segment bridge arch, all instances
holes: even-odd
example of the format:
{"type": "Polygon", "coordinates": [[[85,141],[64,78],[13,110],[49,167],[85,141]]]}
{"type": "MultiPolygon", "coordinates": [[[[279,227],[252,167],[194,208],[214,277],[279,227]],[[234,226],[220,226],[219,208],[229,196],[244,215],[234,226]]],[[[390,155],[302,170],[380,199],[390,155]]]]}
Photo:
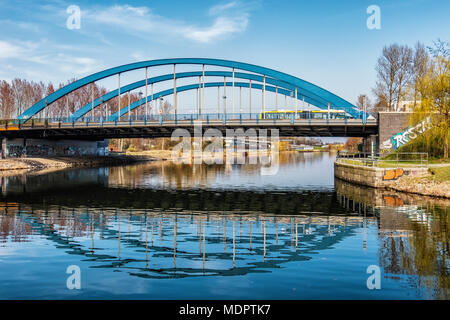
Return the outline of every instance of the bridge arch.
{"type": "MultiPolygon", "coordinates": [[[[108,117],[106,121],[114,121],[146,103],[146,99],[144,98],[136,101],[128,106],[122,108],[117,112],[108,117]]],[[[169,96],[175,93],[173,88],[154,93],[152,96],[147,97],[148,102],[152,100],[154,101],[162,97],[169,96]]],[[[231,82],[209,82],[205,84],[205,88],[220,87],[226,86],[230,87],[234,84],[231,82]]],[[[292,91],[282,88],[278,88],[274,86],[266,86],[266,90],[272,92],[278,91],[278,93],[284,95],[289,96],[292,91]]],[[[198,84],[193,84],[177,87],[177,92],[179,93],[191,90],[194,90],[198,88],[198,84]]],[[[250,84],[245,82],[235,82],[234,87],[249,88],[250,84]]],[[[252,88],[262,90],[263,85],[259,84],[252,84],[252,88]]],[[[222,111],[217,113],[223,113],[222,111]]]]}
{"type": "MultiPolygon", "coordinates": [[[[26,110],[18,118],[25,121],[28,120],[52,103],[64,96],[84,86],[99,80],[130,71],[146,68],[169,65],[197,65],[223,67],[242,70],[278,80],[294,86],[300,92],[304,91],[315,96],[315,100],[319,100],[327,101],[330,107],[344,110],[349,114],[355,117],[359,117],[361,112],[356,106],[329,91],[302,79],[279,71],[251,64],[228,60],[201,58],[175,58],[171,59],[166,59],[152,60],[133,63],[112,68],[92,74],[76,81],[60,89],[49,95],[26,110]]],[[[320,108],[324,106],[315,105],[320,108]]]]}
{"type": "MultiPolygon", "coordinates": [[[[92,102],[88,103],[81,108],[75,111],[72,116],[69,117],[68,121],[76,121],[102,104],[118,96],[118,89],[115,89],[96,99],[92,102]]],[[[301,92],[297,91],[297,98],[301,100],[304,98],[305,102],[322,108],[327,108],[327,102],[319,97],[303,89],[301,92]]],[[[278,88],[275,92],[289,96],[295,95],[295,87],[288,83],[271,78],[266,78],[266,83],[274,85],[278,88]]],[[[263,77],[255,74],[235,72],[234,77],[238,79],[245,79],[263,83],[263,77]]],[[[141,80],[121,87],[120,92],[121,94],[146,86],[146,80],[141,80]]],[[[147,85],[151,85],[157,83],[165,81],[173,80],[173,74],[167,74],[147,79],[147,85]]],[[[207,77],[217,77],[232,78],[232,72],[224,71],[206,71],[204,74],[207,77]]],[[[176,74],[177,79],[188,78],[201,77],[204,73],[200,72],[185,72],[176,74]]],[[[256,82],[252,84],[252,89],[262,89],[262,86],[258,86],[256,82]]],[[[196,84],[197,88],[201,88],[202,84],[196,84]]],[[[148,101],[152,101],[151,95],[148,96],[148,101]]],[[[177,92],[179,92],[178,87],[177,88],[177,92]]]]}

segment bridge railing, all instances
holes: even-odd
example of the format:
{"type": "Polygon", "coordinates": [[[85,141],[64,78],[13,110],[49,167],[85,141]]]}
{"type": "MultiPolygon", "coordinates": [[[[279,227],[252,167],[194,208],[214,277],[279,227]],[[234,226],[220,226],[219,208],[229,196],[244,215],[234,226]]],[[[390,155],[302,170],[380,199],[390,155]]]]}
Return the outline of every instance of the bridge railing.
{"type": "Polygon", "coordinates": [[[428,167],[429,163],[429,157],[428,153],[416,152],[398,152],[391,154],[387,156],[377,153],[360,152],[354,153],[345,152],[339,151],[335,160],[340,163],[350,164],[359,166],[380,167],[397,167],[401,166],[416,167],[428,167]]]}
{"type": "Polygon", "coordinates": [[[0,130],[12,130],[48,127],[87,126],[99,125],[118,126],[138,124],[142,125],[151,124],[161,124],[169,122],[174,122],[175,124],[179,122],[194,122],[200,120],[206,123],[219,121],[223,123],[232,122],[254,121],[258,124],[259,122],[276,124],[281,122],[284,123],[289,122],[293,124],[298,122],[315,123],[350,123],[354,122],[366,124],[376,123],[378,121],[365,119],[347,117],[339,119],[329,117],[327,113],[321,118],[312,118],[301,113],[288,115],[281,118],[274,117],[273,119],[264,118],[261,113],[218,113],[196,114],[193,113],[189,114],[171,114],[149,115],[124,115],[119,118],[112,120],[111,116],[86,116],[76,119],[69,117],[33,118],[28,120],[18,119],[8,119],[0,120],[0,130]]]}

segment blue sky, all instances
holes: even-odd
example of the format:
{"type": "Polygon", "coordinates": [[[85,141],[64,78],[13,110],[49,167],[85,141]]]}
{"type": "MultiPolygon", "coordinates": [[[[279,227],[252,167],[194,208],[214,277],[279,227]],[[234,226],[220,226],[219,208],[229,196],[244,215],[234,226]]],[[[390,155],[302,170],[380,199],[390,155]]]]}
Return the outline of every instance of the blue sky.
{"type": "MultiPolygon", "coordinates": [[[[0,79],[10,80],[16,77],[37,81],[64,82],[73,77],[78,78],[106,68],[141,60],[176,57],[205,57],[229,59],[261,65],[289,73],[323,87],[354,103],[359,93],[369,93],[375,82],[375,63],[384,45],[396,42],[413,46],[418,40],[429,46],[437,37],[449,42],[450,20],[450,2],[442,0],[408,0],[284,1],[255,0],[195,1],[16,1],[0,0],[0,79]],[[367,16],[366,10],[369,5],[378,5],[381,10],[381,30],[369,30],[366,25],[367,16]],[[70,30],[65,26],[69,14],[65,11],[69,5],[78,5],[81,10],[81,29],[70,30]]],[[[105,81],[106,86],[113,85],[105,81]]]]}

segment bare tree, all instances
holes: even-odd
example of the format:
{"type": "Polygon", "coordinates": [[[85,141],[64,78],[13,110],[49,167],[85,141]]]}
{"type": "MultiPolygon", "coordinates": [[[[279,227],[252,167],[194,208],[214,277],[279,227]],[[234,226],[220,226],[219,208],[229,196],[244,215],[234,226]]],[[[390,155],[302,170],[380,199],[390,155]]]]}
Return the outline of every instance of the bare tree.
{"type": "Polygon", "coordinates": [[[12,118],[12,117],[14,110],[14,94],[12,88],[8,82],[6,81],[1,81],[0,84],[0,117],[4,119],[12,118]]]}
{"type": "Polygon", "coordinates": [[[450,56],[450,43],[439,39],[437,39],[437,40],[433,42],[434,47],[427,47],[427,48],[432,55],[436,58],[436,57],[440,56],[444,58],[449,58],[450,56]]]}
{"type": "Polygon", "coordinates": [[[412,57],[412,49],[407,46],[401,46],[397,44],[394,44],[383,48],[382,56],[378,60],[376,67],[378,82],[377,80],[376,87],[372,90],[377,97],[376,105],[385,109],[398,111],[398,102],[402,99],[405,94],[405,87],[409,82],[411,73],[412,57]]]}
{"type": "Polygon", "coordinates": [[[407,93],[407,86],[410,82],[412,73],[413,51],[410,47],[406,46],[400,46],[399,67],[397,75],[397,79],[398,87],[396,101],[396,111],[398,111],[398,104],[404,97],[407,93]]]}
{"type": "Polygon", "coordinates": [[[420,92],[423,92],[424,81],[428,71],[430,62],[429,56],[423,44],[419,42],[415,46],[412,68],[412,73],[411,80],[413,89],[414,109],[416,106],[417,102],[420,92]]]}

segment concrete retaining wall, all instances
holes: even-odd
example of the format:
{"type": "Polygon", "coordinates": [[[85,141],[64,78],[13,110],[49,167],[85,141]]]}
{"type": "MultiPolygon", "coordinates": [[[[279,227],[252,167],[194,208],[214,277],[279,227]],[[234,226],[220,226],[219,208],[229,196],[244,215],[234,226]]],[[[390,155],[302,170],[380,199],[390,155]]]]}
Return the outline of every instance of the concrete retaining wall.
{"type": "Polygon", "coordinates": [[[108,140],[98,141],[72,140],[57,140],[35,139],[21,139],[3,139],[2,144],[2,152],[4,157],[18,157],[27,156],[31,157],[48,156],[81,156],[85,155],[94,156],[94,155],[101,156],[108,155],[108,140]]]}
{"type": "Polygon", "coordinates": [[[377,188],[387,186],[393,181],[400,179],[406,176],[423,176],[428,174],[428,168],[377,168],[340,163],[337,160],[334,165],[334,169],[335,177],[345,181],[361,185],[373,187],[377,188]]]}

